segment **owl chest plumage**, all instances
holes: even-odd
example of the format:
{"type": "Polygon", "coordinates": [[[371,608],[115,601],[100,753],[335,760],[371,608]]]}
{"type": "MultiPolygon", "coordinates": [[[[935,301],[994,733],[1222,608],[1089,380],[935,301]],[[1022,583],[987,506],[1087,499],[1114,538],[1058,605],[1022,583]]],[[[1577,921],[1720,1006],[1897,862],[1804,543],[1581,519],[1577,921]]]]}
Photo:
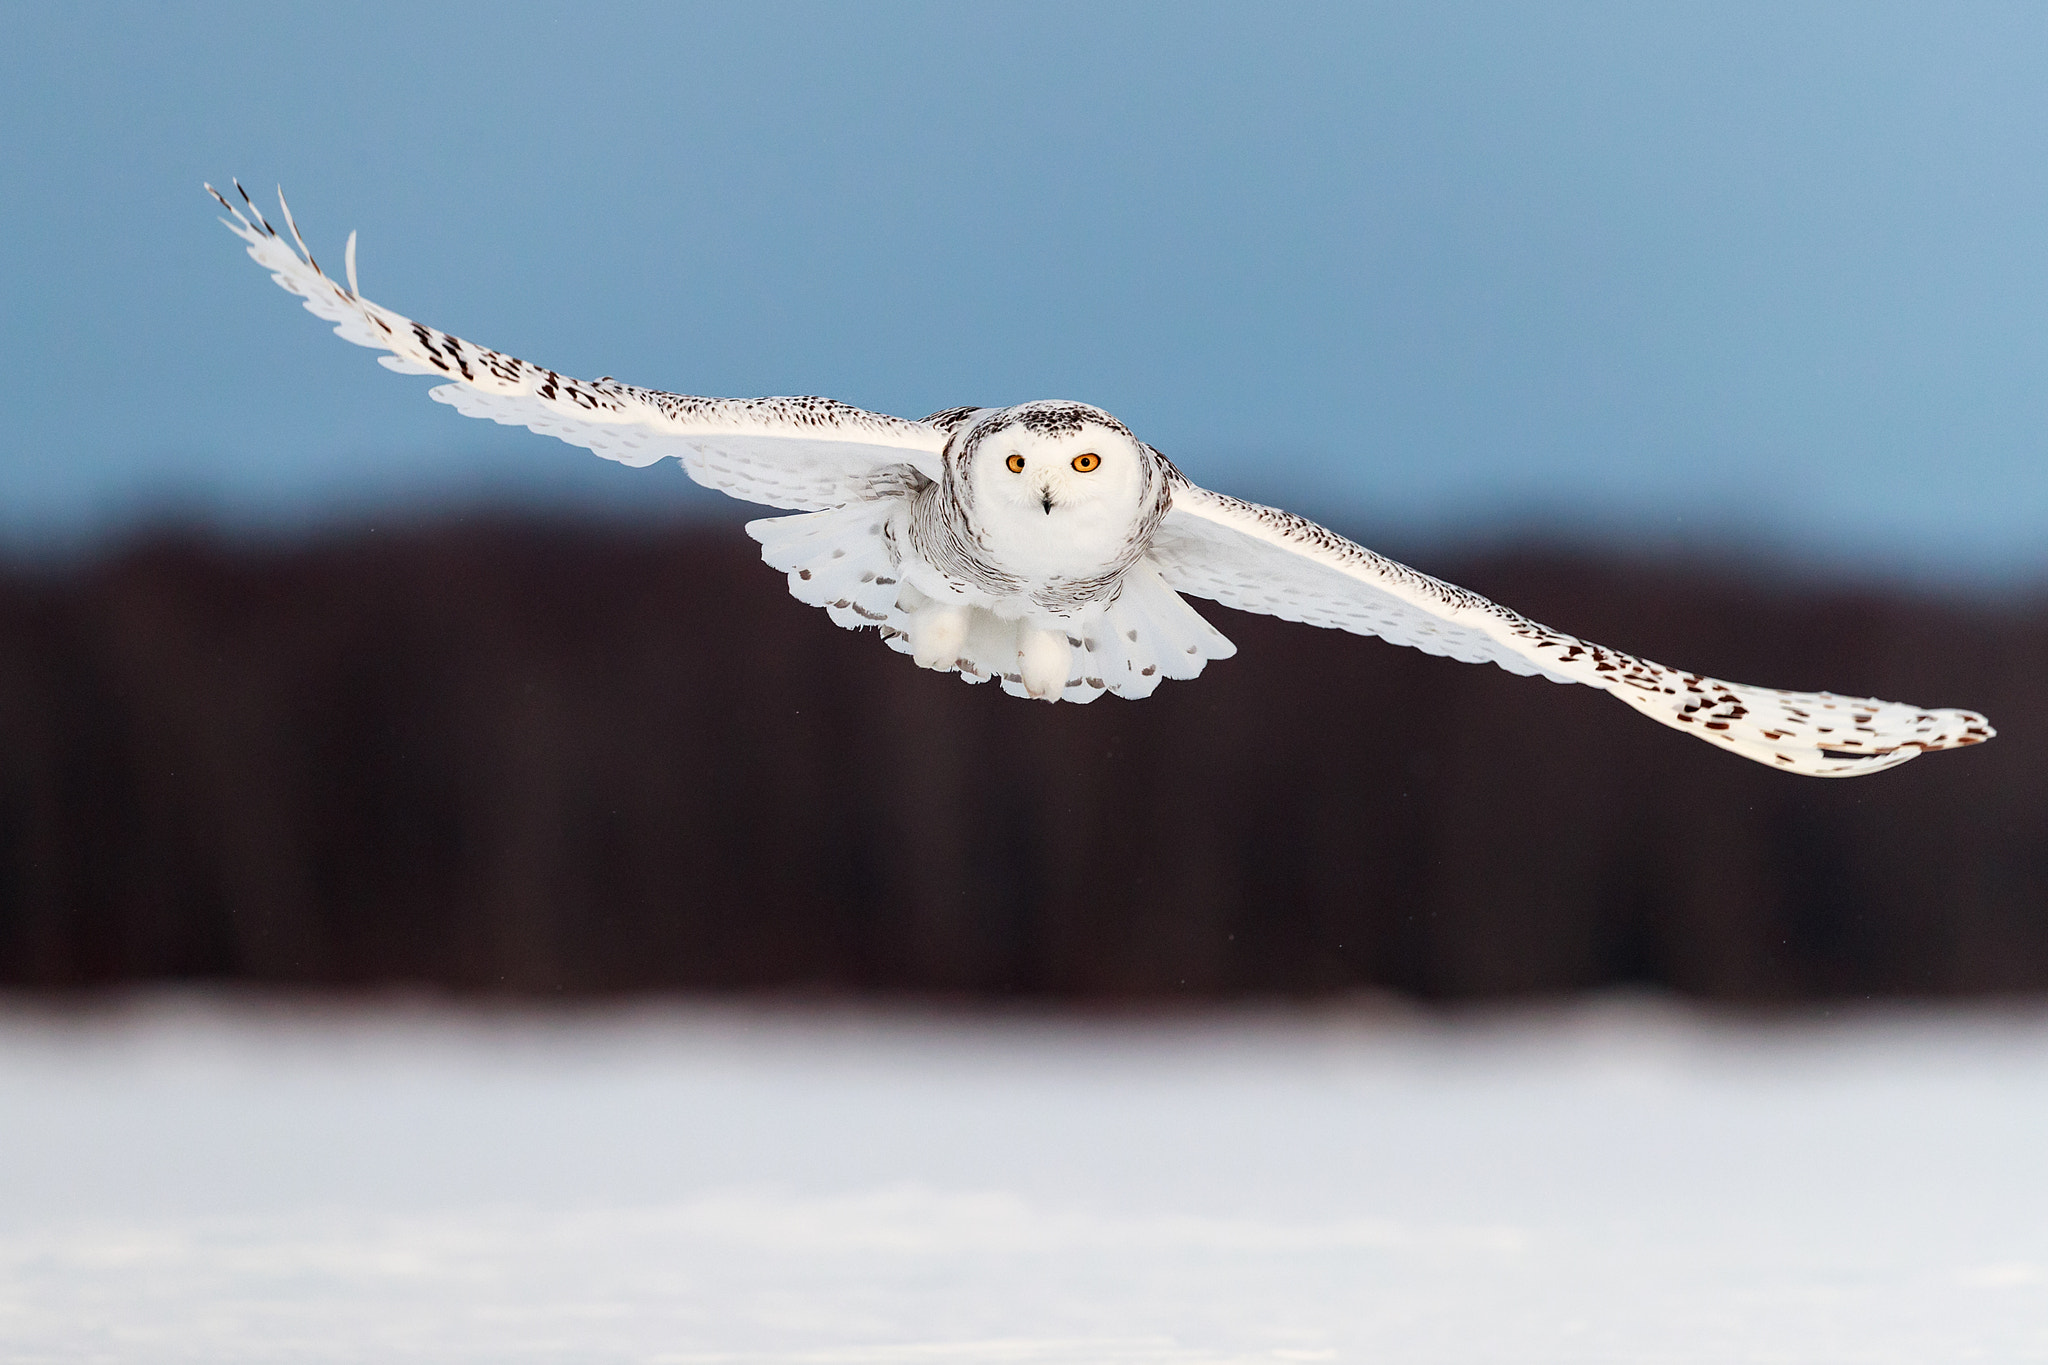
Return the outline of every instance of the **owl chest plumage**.
{"type": "Polygon", "coordinates": [[[904,510],[902,544],[917,564],[930,570],[955,594],[1008,615],[1044,615],[1067,618],[1115,598],[1128,571],[1145,555],[1161,514],[1148,506],[1135,516],[1106,507],[1061,508],[1051,512],[976,498],[964,481],[950,479],[928,485],[910,497],[904,510]]]}

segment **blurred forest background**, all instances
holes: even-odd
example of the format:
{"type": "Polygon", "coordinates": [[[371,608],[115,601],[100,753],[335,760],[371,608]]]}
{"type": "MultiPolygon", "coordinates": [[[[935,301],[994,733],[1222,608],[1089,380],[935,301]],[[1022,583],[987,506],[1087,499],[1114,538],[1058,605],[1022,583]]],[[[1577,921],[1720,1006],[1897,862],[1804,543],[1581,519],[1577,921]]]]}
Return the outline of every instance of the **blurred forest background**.
{"type": "Polygon", "coordinates": [[[0,597],[0,981],[41,988],[180,978],[543,994],[687,988],[1156,1000],[1389,989],[1442,1000],[1645,984],[1731,1002],[2048,989],[2048,780],[2033,744],[2048,703],[2048,603],[2019,597],[2000,605],[1806,583],[1780,569],[1520,550],[1430,566],[1576,634],[1724,677],[1982,708],[2003,731],[1993,745],[1846,782],[1778,774],[1643,720],[1602,694],[1202,605],[1242,653],[1143,702],[1044,707],[930,673],[792,600],[735,526],[645,527],[511,520],[344,534],[272,549],[168,537],[66,572],[16,575],[0,597]]]}

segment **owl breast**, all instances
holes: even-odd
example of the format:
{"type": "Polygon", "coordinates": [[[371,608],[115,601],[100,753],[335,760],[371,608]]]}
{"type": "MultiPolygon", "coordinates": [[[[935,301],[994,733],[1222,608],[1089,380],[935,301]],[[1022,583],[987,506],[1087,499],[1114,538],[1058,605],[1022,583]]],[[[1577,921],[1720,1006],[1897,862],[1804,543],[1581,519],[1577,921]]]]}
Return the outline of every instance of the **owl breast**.
{"type": "Polygon", "coordinates": [[[1048,512],[1039,506],[1000,502],[975,507],[975,542],[989,563],[1011,576],[1033,583],[1093,580],[1118,573],[1143,552],[1142,518],[1136,509],[1102,500],[1055,506],[1048,512]]]}
{"type": "Polygon", "coordinates": [[[1124,574],[1142,557],[1154,524],[1150,519],[1119,516],[1104,508],[1075,508],[1069,516],[1002,507],[987,509],[988,515],[971,517],[938,486],[932,486],[904,510],[900,542],[906,551],[901,568],[905,579],[931,598],[964,600],[1008,618],[1063,618],[1115,597],[1124,574]]]}

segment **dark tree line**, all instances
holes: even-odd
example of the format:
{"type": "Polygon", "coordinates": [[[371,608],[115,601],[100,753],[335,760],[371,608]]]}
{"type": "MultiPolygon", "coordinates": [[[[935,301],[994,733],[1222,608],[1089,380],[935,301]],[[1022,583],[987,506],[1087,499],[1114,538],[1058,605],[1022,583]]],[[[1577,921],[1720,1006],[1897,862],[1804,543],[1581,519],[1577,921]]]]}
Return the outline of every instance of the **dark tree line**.
{"type": "Polygon", "coordinates": [[[1991,746],[1836,783],[1774,773],[1647,722],[1604,695],[1204,606],[1242,653],[1141,703],[1029,704],[928,672],[794,602],[736,532],[500,524],[356,535],[260,553],[172,538],[60,576],[19,574],[0,587],[0,982],[49,988],[179,978],[349,985],[412,983],[515,993],[771,988],[1120,999],[1389,988],[1435,999],[1648,983],[1725,1001],[2048,989],[2048,603],[1987,608],[1879,593],[1773,585],[1730,569],[1517,552],[1431,567],[1582,636],[1723,677],[1983,709],[2002,732],[1991,746]]]}

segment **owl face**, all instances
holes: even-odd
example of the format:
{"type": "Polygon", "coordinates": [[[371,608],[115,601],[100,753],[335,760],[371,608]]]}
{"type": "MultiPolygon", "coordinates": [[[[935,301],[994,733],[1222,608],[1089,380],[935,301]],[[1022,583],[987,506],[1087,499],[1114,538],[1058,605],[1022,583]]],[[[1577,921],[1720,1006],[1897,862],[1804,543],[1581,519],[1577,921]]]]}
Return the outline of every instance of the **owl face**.
{"type": "Polygon", "coordinates": [[[967,495],[962,499],[985,547],[999,552],[1007,567],[1030,574],[1086,575],[1123,556],[1156,495],[1157,477],[1150,454],[1113,416],[1084,404],[1038,401],[991,412],[962,435],[955,472],[967,495]]]}

